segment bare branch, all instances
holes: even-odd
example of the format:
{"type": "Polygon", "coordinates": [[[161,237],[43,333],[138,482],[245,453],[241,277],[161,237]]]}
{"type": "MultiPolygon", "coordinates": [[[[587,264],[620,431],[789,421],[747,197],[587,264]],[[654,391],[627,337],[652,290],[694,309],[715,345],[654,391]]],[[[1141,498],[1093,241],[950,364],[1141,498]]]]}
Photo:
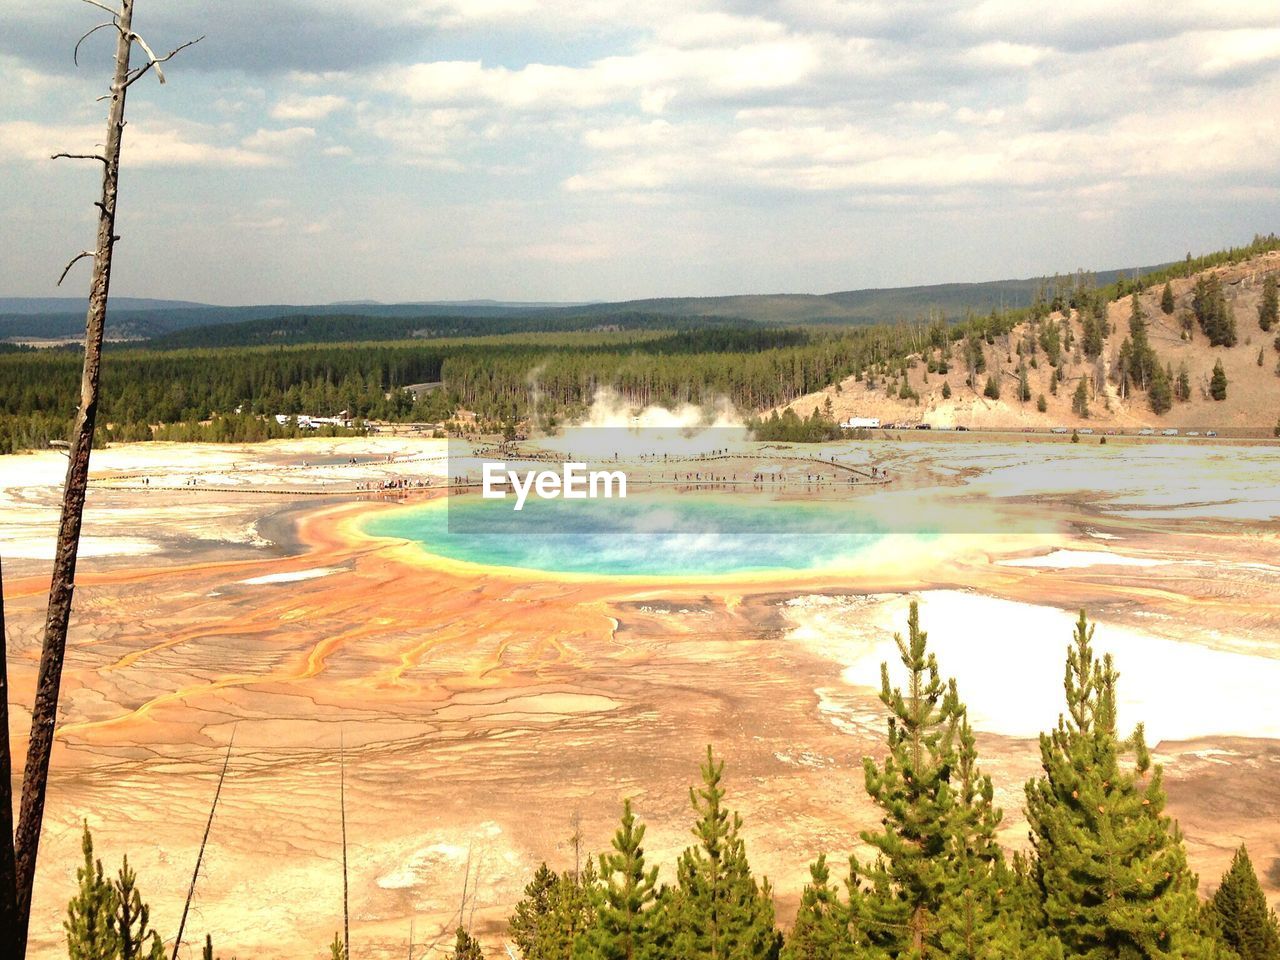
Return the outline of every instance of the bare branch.
{"type": "Polygon", "coordinates": [[[131,34],[131,38],[141,46],[148,57],[148,63],[143,66],[132,71],[124,86],[127,88],[139,79],[149,70],[154,68],[161,85],[166,82],[163,72],[160,68],[160,64],[167,62],[184,49],[202,41],[205,37],[204,35],[181,44],[162,57],[157,57],[143,37],[135,32],[131,34]]]}
{"type": "Polygon", "coordinates": [[[106,164],[108,160],[104,156],[95,154],[91,155],[87,154],[73,154],[64,152],[52,155],[50,159],[58,159],[62,158],[84,160],[94,160],[106,164]]]}
{"type": "Polygon", "coordinates": [[[57,286],[60,286],[72,267],[80,260],[86,258],[94,258],[96,254],[90,251],[82,251],[68,262],[57,282],[57,286]]]}
{"type": "Polygon", "coordinates": [[[98,0],[84,0],[82,1],[99,8],[111,14],[113,17],[118,18],[122,15],[122,11],[114,9],[98,0]]]}
{"type": "Polygon", "coordinates": [[[187,895],[172,952],[172,960],[176,960],[181,946],[183,934],[194,894],[205,849],[209,836],[221,791],[230,761],[237,726],[233,726],[221,772],[219,776],[208,819],[197,857],[190,886],[187,895]]]}
{"type": "Polygon", "coordinates": [[[78,66],[78,51],[83,42],[99,30],[108,27],[115,27],[119,30],[119,23],[113,20],[96,25],[80,37],[73,50],[73,63],[78,66]]]}

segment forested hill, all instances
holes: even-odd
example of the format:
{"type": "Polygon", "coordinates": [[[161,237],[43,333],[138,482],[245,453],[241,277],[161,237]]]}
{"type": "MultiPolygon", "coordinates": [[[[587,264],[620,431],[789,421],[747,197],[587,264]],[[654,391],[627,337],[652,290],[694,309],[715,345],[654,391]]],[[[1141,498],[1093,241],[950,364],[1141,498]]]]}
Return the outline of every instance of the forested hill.
{"type": "MultiPolygon", "coordinates": [[[[167,346],[222,346],[379,340],[532,331],[556,331],[613,328],[637,329],[653,326],[635,319],[641,316],[681,320],[675,326],[703,325],[706,318],[774,324],[824,324],[861,325],[936,316],[952,320],[968,314],[1030,306],[1039,292],[1054,285],[1060,277],[1036,278],[857,290],[820,294],[784,294],[666,298],[560,306],[547,304],[482,301],[446,303],[220,306],[114,298],[108,318],[109,339],[164,340],[167,346]],[[179,336],[182,331],[222,328],[203,335],[179,336]]],[[[72,298],[34,299],[0,298],[0,341],[22,338],[73,338],[83,333],[84,307],[72,298]]],[[[1089,276],[1091,284],[1107,285],[1119,278],[1150,273],[1158,266],[1103,271],[1089,276]]]]}
{"type": "MultiPolygon", "coordinates": [[[[769,323],[869,324],[918,319],[929,316],[953,320],[968,314],[1029,307],[1039,295],[1062,279],[1058,276],[1021,279],[884,288],[871,288],[816,295],[800,294],[748,295],[717,297],[657,298],[565,308],[556,312],[567,315],[591,313],[601,317],[614,313],[659,312],[672,316],[714,316],[769,323]]],[[[1141,276],[1161,270],[1168,264],[1103,271],[1088,275],[1094,285],[1106,286],[1122,278],[1141,276]]]]}
{"type": "Polygon", "coordinates": [[[506,316],[465,316],[459,315],[392,317],[367,316],[356,313],[325,315],[306,314],[192,328],[153,338],[147,346],[159,350],[195,348],[315,344],[351,342],[376,342],[463,337],[476,337],[523,333],[638,331],[727,327],[735,323],[726,317],[675,316],[667,314],[632,312],[607,315],[552,315],[536,312],[523,312],[506,316]]]}

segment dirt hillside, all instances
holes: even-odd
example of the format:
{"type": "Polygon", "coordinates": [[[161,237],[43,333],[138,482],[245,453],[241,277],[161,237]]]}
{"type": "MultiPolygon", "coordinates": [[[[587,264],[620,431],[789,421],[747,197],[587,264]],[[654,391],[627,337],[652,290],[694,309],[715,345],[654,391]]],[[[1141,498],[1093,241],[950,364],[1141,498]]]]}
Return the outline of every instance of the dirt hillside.
{"type": "Polygon", "coordinates": [[[1038,322],[1028,321],[982,345],[985,370],[970,379],[964,340],[910,358],[905,380],[914,397],[901,398],[902,376],[851,377],[822,391],[806,395],[788,405],[804,417],[817,408],[828,410],[835,418],[870,417],[903,425],[926,422],[935,427],[1013,428],[1092,427],[1096,429],[1196,429],[1272,431],[1280,412],[1280,324],[1265,332],[1259,327],[1258,312],[1265,276],[1280,273],[1280,250],[1171,281],[1175,309],[1168,315],[1161,308],[1162,284],[1140,293],[1139,304],[1147,322],[1149,341],[1163,367],[1171,367],[1175,377],[1185,364],[1191,395],[1163,414],[1153,413],[1147,391],[1132,389],[1123,396],[1118,374],[1120,346],[1128,335],[1131,304],[1128,295],[1107,306],[1109,329],[1101,355],[1091,360],[1082,353],[1083,319],[1077,310],[1055,312],[1038,322]],[[1238,341],[1234,347],[1212,346],[1192,318],[1192,298],[1198,277],[1217,274],[1236,322],[1238,341]],[[1062,376],[1055,393],[1053,386],[1054,369],[1041,348],[1029,346],[1050,323],[1058,325],[1065,344],[1069,327],[1071,347],[1062,350],[1062,376]],[[1210,394],[1210,375],[1219,360],[1229,381],[1225,400],[1214,400],[1210,394]],[[1073,413],[1073,397],[1082,378],[1087,382],[1089,417],[1073,413]],[[1019,369],[1025,363],[1030,394],[1029,401],[1019,401],[1019,369]],[[984,388],[991,375],[1000,383],[1000,399],[984,397],[984,388]],[[947,373],[928,371],[944,361],[947,373]],[[1044,396],[1045,412],[1038,411],[1038,397],[1044,396]],[[943,398],[944,384],[949,386],[951,398],[943,398]]]}

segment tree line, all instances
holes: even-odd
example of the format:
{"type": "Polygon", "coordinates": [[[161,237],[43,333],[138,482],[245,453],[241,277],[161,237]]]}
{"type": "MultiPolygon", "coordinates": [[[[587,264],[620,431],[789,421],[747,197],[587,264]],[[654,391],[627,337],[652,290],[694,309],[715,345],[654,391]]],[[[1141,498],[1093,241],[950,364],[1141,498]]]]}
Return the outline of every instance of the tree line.
{"type": "MultiPolygon", "coordinates": [[[[883,759],[863,758],[863,786],[880,812],[880,822],[860,835],[873,854],[863,859],[850,855],[837,874],[824,853],[812,862],[795,921],[785,933],[776,922],[772,887],[751,869],[740,815],[728,805],[723,762],[708,748],[699,784],[689,790],[692,842],[676,860],[672,882],[664,882],[644,850],[645,827],[627,798],[608,852],[559,873],[544,863],[532,875],[509,921],[508,937],[523,960],[1044,960],[1277,960],[1280,956],[1280,926],[1242,846],[1210,899],[1201,901],[1178,826],[1166,812],[1161,768],[1153,763],[1141,727],[1124,736],[1117,726],[1117,672],[1109,655],[1096,655],[1093,628],[1082,610],[1066,657],[1065,708],[1056,727],[1040,736],[1041,773],[1024,785],[1030,849],[1009,855],[996,838],[1004,813],[995,803],[992,779],[982,770],[974,732],[955,681],[944,679],[912,603],[905,636],[895,634],[902,685],[892,682],[888,664],[882,664],[880,699],[889,717],[883,759]]],[[[105,879],[86,828],[79,888],[69,904],[66,931],[70,960],[127,960],[164,955],[126,861],[117,880],[105,879]]],[[[458,909],[453,960],[482,960],[485,952],[462,908],[458,909]]],[[[345,943],[334,935],[331,960],[346,960],[345,943]]],[[[206,958],[214,960],[213,940],[206,940],[206,958]]]]}

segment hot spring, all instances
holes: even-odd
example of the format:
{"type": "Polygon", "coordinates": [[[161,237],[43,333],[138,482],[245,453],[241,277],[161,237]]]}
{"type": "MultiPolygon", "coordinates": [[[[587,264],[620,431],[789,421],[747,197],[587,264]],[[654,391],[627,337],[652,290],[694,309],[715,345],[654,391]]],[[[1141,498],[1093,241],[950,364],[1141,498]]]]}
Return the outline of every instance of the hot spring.
{"type": "Polygon", "coordinates": [[[728,494],[650,493],[619,500],[531,500],[516,514],[509,500],[486,500],[476,496],[453,497],[380,513],[365,521],[363,528],[369,535],[407,540],[418,545],[426,554],[483,566],[608,576],[715,576],[750,573],[819,571],[867,563],[887,537],[911,537],[924,544],[935,536],[926,532],[901,533],[859,502],[781,500],[728,494]]]}

